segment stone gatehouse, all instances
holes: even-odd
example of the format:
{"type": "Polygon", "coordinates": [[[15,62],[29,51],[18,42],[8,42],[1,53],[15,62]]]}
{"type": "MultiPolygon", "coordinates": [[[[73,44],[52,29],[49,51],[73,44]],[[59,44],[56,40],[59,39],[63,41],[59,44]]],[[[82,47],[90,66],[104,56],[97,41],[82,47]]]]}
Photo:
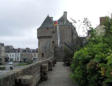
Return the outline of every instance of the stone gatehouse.
{"type": "Polygon", "coordinates": [[[75,42],[77,42],[76,40],[78,39],[78,35],[75,28],[72,24],[67,18],[67,12],[65,11],[64,13],[57,21],[57,25],[54,25],[54,24],[56,21],[53,20],[53,17],[47,16],[43,23],[41,25],[37,30],[38,44],[38,57],[42,58],[45,59],[43,58],[48,58],[49,56],[53,56],[57,57],[58,60],[62,60],[62,59],[64,56],[64,46],[72,44],[78,44],[75,42]]]}

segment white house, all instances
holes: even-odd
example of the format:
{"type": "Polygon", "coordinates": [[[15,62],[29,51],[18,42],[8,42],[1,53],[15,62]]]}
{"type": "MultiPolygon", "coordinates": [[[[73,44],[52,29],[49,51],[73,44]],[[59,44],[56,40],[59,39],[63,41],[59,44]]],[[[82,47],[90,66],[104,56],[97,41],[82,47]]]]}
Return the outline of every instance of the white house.
{"type": "Polygon", "coordinates": [[[36,49],[29,49],[31,48],[22,49],[18,48],[20,49],[15,49],[11,46],[6,46],[5,49],[7,56],[9,59],[9,61],[17,62],[24,61],[26,59],[27,60],[31,60],[31,61],[35,60],[36,62],[38,54],[38,50],[36,49]]]}
{"type": "Polygon", "coordinates": [[[12,61],[17,62],[21,61],[21,53],[17,50],[19,49],[11,49],[10,51],[6,52],[7,55],[9,59],[9,61],[12,61]]]}

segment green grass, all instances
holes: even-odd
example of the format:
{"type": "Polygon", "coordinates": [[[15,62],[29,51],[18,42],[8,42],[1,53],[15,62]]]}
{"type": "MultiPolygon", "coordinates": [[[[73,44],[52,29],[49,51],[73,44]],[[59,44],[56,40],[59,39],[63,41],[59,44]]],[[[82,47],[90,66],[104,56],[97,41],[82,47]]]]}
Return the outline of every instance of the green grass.
{"type": "Polygon", "coordinates": [[[24,66],[29,64],[27,63],[21,63],[17,64],[17,66],[24,66]]]}
{"type": "Polygon", "coordinates": [[[0,70],[5,70],[7,68],[4,66],[0,66],[0,70]]]}

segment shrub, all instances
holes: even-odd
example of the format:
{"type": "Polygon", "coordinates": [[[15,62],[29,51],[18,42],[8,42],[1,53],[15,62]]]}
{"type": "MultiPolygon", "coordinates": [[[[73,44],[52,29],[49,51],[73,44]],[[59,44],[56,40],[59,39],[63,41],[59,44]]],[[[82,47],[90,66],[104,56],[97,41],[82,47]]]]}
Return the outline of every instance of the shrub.
{"type": "Polygon", "coordinates": [[[106,22],[104,22],[106,32],[105,36],[96,36],[95,34],[95,30],[92,30],[91,37],[89,40],[88,44],[84,47],[78,51],[74,53],[73,59],[73,63],[72,63],[71,67],[73,71],[72,76],[73,80],[77,82],[79,86],[112,86],[112,22],[111,24],[112,20],[112,19],[111,19],[107,17],[106,22]]]}

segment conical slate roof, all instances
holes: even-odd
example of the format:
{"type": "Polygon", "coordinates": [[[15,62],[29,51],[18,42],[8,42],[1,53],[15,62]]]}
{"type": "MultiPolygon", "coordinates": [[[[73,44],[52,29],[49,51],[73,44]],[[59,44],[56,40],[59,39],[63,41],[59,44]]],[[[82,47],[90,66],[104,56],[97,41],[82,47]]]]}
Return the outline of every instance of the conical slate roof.
{"type": "Polygon", "coordinates": [[[53,27],[53,18],[48,16],[47,16],[43,23],[42,22],[41,28],[46,28],[53,27]]]}

